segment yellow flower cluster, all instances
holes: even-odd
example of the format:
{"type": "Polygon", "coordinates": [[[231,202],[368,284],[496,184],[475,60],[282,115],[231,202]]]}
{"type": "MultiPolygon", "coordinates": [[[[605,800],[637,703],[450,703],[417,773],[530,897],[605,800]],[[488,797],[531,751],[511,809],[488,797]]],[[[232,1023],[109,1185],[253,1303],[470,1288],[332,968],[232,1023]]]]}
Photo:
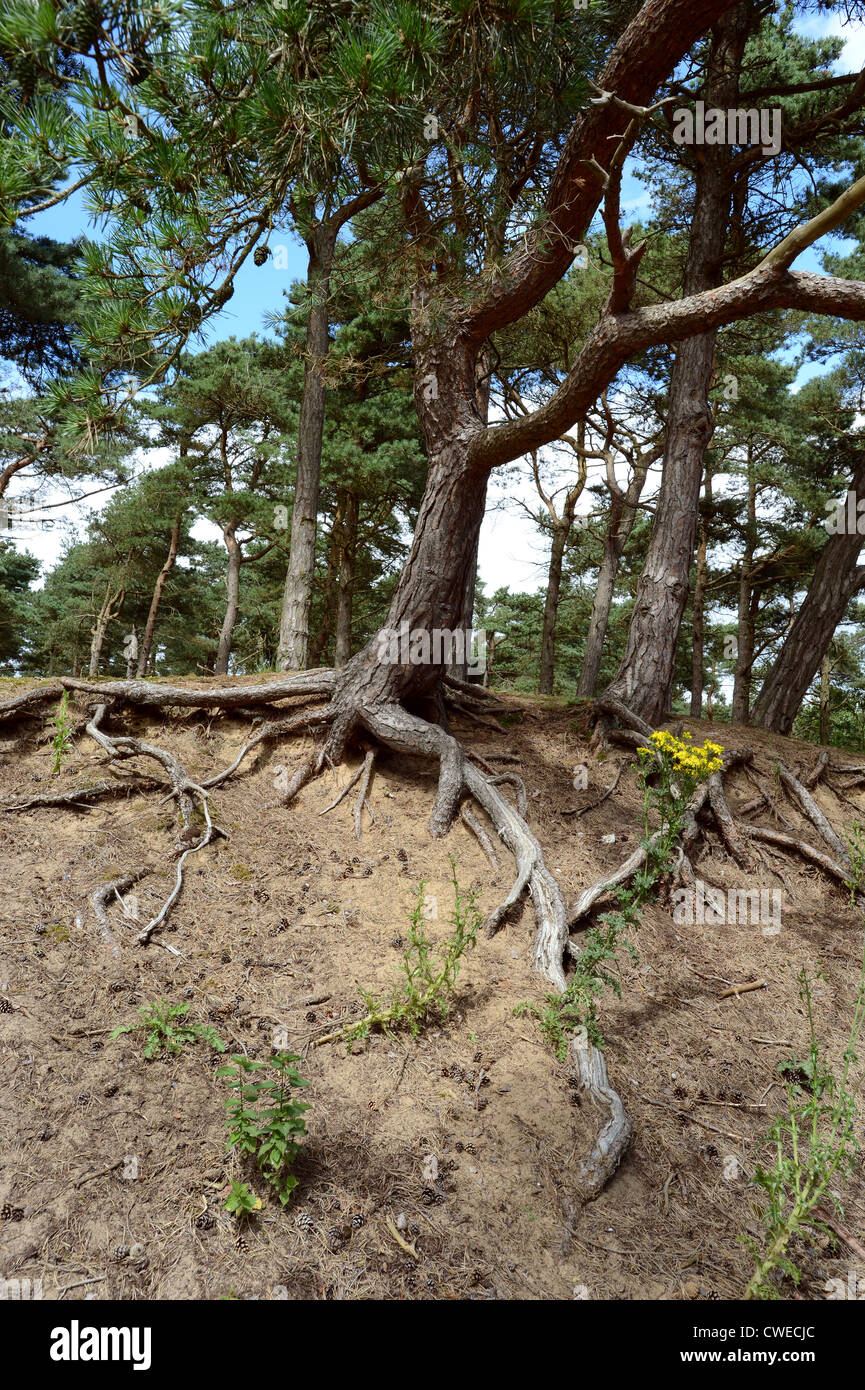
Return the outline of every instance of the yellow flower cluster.
{"type": "Polygon", "coordinates": [[[697,781],[707,777],[722,767],[723,746],[707,740],[702,747],[694,747],[691,742],[691,733],[685,732],[681,741],[665,730],[653,732],[649,739],[654,749],[642,748],[638,750],[639,754],[648,758],[655,751],[664,756],[668,756],[673,766],[677,771],[693,776],[697,781]]]}

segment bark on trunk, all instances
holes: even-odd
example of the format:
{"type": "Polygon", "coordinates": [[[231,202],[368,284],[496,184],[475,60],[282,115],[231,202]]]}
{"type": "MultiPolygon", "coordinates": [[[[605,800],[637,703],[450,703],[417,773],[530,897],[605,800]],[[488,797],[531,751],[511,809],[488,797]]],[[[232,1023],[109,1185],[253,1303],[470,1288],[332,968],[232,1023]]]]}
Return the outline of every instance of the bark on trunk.
{"type": "Polygon", "coordinates": [[[539,694],[552,694],[554,681],[555,635],[564,555],[569,527],[563,519],[554,526],[553,531],[542,632],[539,694]]]}
{"type": "MultiPolygon", "coordinates": [[[[780,651],[761,689],[752,713],[752,723],[783,735],[790,735],[798,711],[852,597],[865,584],[865,568],[858,567],[859,554],[865,538],[854,530],[831,535],[821,554],[804,602],[792,622],[780,651]]],[[[865,489],[865,461],[853,475],[849,488],[859,497],[865,489]]]]}
{"type": "MultiPolygon", "coordinates": [[[[712,330],[680,344],[671,374],[663,472],[649,548],[639,583],[624,658],[608,692],[650,723],[657,724],[670,707],[678,632],[688,595],[705,450],[714,427],[708,395],[713,372],[716,331],[712,330]]],[[[689,249],[684,279],[684,295],[699,293],[721,284],[721,266],[731,209],[730,148],[706,145],[697,173],[689,249]]],[[[706,85],[706,100],[723,109],[735,106],[741,60],[750,21],[742,6],[720,20],[714,32],[706,85]]]]}
{"type": "Polygon", "coordinates": [[[829,745],[831,733],[831,676],[832,664],[828,649],[822,660],[821,667],[819,718],[819,740],[822,745],[829,745]]]}
{"type": "Polygon", "coordinates": [[[183,519],[183,512],[178,512],[174,519],[171,532],[168,553],[154,585],[154,590],[139,651],[136,673],[137,677],[142,678],[146,671],[154,639],[156,624],[167,580],[174,567],[178,552],[183,519]]]}
{"type": "Polygon", "coordinates": [[[109,625],[118,615],[125,598],[125,589],[119,589],[114,591],[109,587],[106,593],[105,600],[101,606],[92,631],[89,666],[89,677],[93,679],[97,675],[103,646],[109,625]]]}
{"type": "Polygon", "coordinates": [[[405,702],[417,713],[441,723],[443,716],[440,691],[442,674],[459,653],[448,649],[445,635],[463,630],[465,608],[474,571],[479,533],[485,510],[487,471],[469,461],[471,439],[482,425],[475,393],[473,360],[446,343],[428,348],[415,343],[415,400],[427,447],[429,469],[411,545],[383,627],[345,666],[333,700],[338,709],[328,752],[337,750],[357,721],[358,711],[381,704],[405,702]]]}
{"type": "Polygon", "coordinates": [[[750,473],[748,490],[746,540],[739,577],[738,596],[737,652],[734,676],[734,686],[731,715],[732,721],[745,724],[749,722],[751,687],[751,676],[754,658],[755,638],[755,605],[752,590],[753,560],[757,537],[756,506],[756,483],[750,473]]]}
{"type": "Polygon", "coordinates": [[[283,597],[277,665],[282,670],[301,670],[306,666],[309,646],[309,612],[314,570],[322,443],[325,412],[325,365],[329,347],[329,285],[338,228],[331,221],[315,226],[307,242],[308,256],[307,286],[310,302],[306,339],[306,355],[298,437],[296,484],[293,504],[289,562],[283,597]]]}
{"type": "Polygon", "coordinates": [[[342,540],[344,497],[344,490],[338,490],[336,509],[332,523],[327,568],[324,586],[324,598],[321,624],[317,633],[309,648],[309,661],[312,670],[322,664],[324,656],[333,635],[334,617],[342,540]]]}
{"type": "Polygon", "coordinates": [[[220,675],[227,675],[234,628],[236,623],[239,605],[239,582],[242,557],[241,548],[236,539],[234,524],[229,524],[223,532],[228,553],[228,563],[226,577],[226,610],[220,634],[213,674],[220,675]]]}
{"type": "Polygon", "coordinates": [[[344,496],[342,533],[339,560],[339,575],[337,593],[337,611],[334,665],[338,668],[345,666],[351,657],[354,578],[358,528],[359,502],[357,494],[345,488],[344,496]]]}
{"type": "Polygon", "coordinates": [[[609,524],[605,536],[597,586],[587,632],[586,643],[577,690],[577,698],[591,699],[594,695],[599,674],[619,566],[636,519],[636,508],[647,476],[649,461],[635,468],[634,476],[622,497],[612,494],[609,524]]]}
{"type": "MultiPolygon", "coordinates": [[[[707,558],[708,540],[708,521],[706,516],[701,518],[693,602],[693,639],[690,718],[702,718],[703,685],[704,681],[704,638],[705,594],[708,572],[707,558]]],[[[711,475],[707,470],[704,483],[706,507],[708,512],[712,499],[712,486],[711,475]]]]}

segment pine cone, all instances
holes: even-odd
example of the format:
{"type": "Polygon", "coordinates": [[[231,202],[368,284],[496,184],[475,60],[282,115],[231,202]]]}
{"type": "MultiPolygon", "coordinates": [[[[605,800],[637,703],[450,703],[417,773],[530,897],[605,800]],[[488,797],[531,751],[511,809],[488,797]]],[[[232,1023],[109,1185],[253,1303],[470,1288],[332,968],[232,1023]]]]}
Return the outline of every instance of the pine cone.
{"type": "Polygon", "coordinates": [[[255,266],[260,267],[264,265],[270,254],[269,248],[265,246],[260,246],[255,249],[253,258],[255,266]]]}
{"type": "Polygon", "coordinates": [[[9,1000],[4,997],[0,997],[0,1013],[7,1014],[12,1014],[15,1010],[9,1000]]]}
{"type": "Polygon", "coordinates": [[[205,1211],[196,1217],[194,1223],[196,1228],[205,1230],[213,1227],[214,1223],[214,1218],[209,1211],[205,1211]]]}
{"type": "Polygon", "coordinates": [[[124,1244],[116,1244],[112,1252],[111,1259],[115,1262],[120,1262],[126,1259],[129,1254],[129,1246],[124,1244]]]}

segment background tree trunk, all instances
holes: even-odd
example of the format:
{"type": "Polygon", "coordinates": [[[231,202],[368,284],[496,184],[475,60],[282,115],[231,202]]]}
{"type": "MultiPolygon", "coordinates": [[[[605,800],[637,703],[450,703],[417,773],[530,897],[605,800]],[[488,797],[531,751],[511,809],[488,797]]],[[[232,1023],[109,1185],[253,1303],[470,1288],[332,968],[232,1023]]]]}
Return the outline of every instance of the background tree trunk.
{"type": "Polygon", "coordinates": [[[109,586],[93,627],[90,650],[89,671],[89,678],[97,677],[102,650],[109,625],[117,617],[125,599],[125,589],[120,589],[113,591],[109,586]]]}
{"type": "MultiPolygon", "coordinates": [[[[671,374],[663,471],[649,547],[637,591],[624,657],[608,691],[651,724],[658,723],[670,706],[678,634],[688,594],[705,450],[714,428],[708,394],[714,371],[715,330],[680,343],[671,374]]],[[[724,146],[705,146],[698,166],[684,287],[685,296],[719,286],[731,207],[730,148],[724,146]]],[[[742,56],[751,18],[742,5],[725,15],[714,28],[705,87],[707,103],[726,109],[736,105],[742,56]]]]}
{"type": "MultiPolygon", "coordinates": [[[[795,616],[776,659],[762,686],[752,713],[752,723],[782,735],[790,735],[798,711],[852,597],[865,584],[865,570],[857,567],[864,536],[855,533],[831,535],[821,554],[803,604],[795,616]]],[[[850,487],[858,498],[865,489],[865,461],[854,472],[850,487]]]]}
{"type": "Polygon", "coordinates": [[[233,632],[236,622],[239,604],[239,579],[242,556],[241,548],[236,539],[234,524],[229,524],[223,532],[228,553],[228,564],[226,578],[226,610],[220,634],[213,674],[220,675],[227,674],[232,643],[233,632]]]}
{"type": "Polygon", "coordinates": [[[337,611],[334,665],[338,668],[345,666],[351,657],[353,602],[355,559],[358,529],[359,501],[357,494],[345,488],[344,493],[343,513],[344,517],[339,555],[339,573],[337,593],[337,611]]]}
{"type": "Polygon", "coordinates": [[[309,640],[309,610],[313,579],[326,392],[325,383],[325,365],[329,347],[329,289],[337,229],[329,222],[316,225],[307,242],[309,252],[307,286],[310,299],[306,338],[306,355],[298,437],[296,482],[293,506],[289,561],[283,597],[277,667],[284,670],[301,670],[307,665],[309,640]]]}
{"type": "Polygon", "coordinates": [[[155,583],[154,590],[139,651],[136,674],[140,679],[145,674],[153,643],[157,619],[166,583],[176,561],[183,518],[183,513],[178,511],[173,522],[168,553],[155,583]]]}
{"type": "Polygon", "coordinates": [[[622,496],[613,491],[609,522],[604,540],[602,557],[596,590],[589,622],[583,659],[577,689],[577,698],[591,699],[594,695],[600,668],[619,566],[636,519],[636,509],[647,475],[650,463],[649,458],[635,467],[634,476],[622,496]]]}
{"type": "Polygon", "coordinates": [[[555,649],[555,637],[564,554],[567,540],[571,528],[566,518],[562,518],[552,527],[552,541],[542,631],[539,694],[553,694],[555,649]]]}
{"type": "Polygon", "coordinates": [[[753,570],[753,560],[757,539],[756,500],[756,483],[749,463],[746,534],[746,541],[739,574],[738,597],[737,650],[731,715],[732,721],[745,724],[749,722],[750,706],[751,679],[754,657],[755,640],[754,607],[752,590],[753,570]]]}
{"type": "MultiPolygon", "coordinates": [[[[698,547],[693,602],[693,638],[690,713],[691,718],[702,718],[704,667],[704,645],[705,593],[707,578],[708,519],[705,514],[700,521],[700,535],[698,547]]],[[[711,473],[706,469],[704,488],[707,513],[711,506],[712,496],[711,473]]]]}

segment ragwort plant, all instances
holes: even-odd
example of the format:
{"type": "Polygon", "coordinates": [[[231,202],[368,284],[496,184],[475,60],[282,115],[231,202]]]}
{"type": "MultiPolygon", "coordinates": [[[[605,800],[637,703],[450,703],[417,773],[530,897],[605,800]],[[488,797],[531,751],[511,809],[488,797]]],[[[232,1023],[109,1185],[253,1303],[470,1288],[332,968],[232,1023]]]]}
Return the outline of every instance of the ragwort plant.
{"type": "Polygon", "coordinates": [[[673,866],[674,852],[683,829],[688,801],[699,783],[722,767],[723,746],[707,740],[702,747],[693,747],[689,732],[679,740],[665,730],[652,733],[649,747],[640,747],[638,776],[643,798],[645,862],[625,887],[617,889],[618,908],[601,915],[596,926],[587,930],[575,969],[564,993],[547,995],[543,1004],[529,1002],[518,1005],[514,1013],[535,1015],[543,1033],[561,1061],[566,1059],[568,1045],[575,1030],[584,1027],[589,1041],[596,1047],[603,1047],[597,1007],[606,988],[621,998],[619,953],[623,949],[634,964],[639,956],[628,933],[639,924],[641,907],[653,894],[657,884],[673,866]]]}

